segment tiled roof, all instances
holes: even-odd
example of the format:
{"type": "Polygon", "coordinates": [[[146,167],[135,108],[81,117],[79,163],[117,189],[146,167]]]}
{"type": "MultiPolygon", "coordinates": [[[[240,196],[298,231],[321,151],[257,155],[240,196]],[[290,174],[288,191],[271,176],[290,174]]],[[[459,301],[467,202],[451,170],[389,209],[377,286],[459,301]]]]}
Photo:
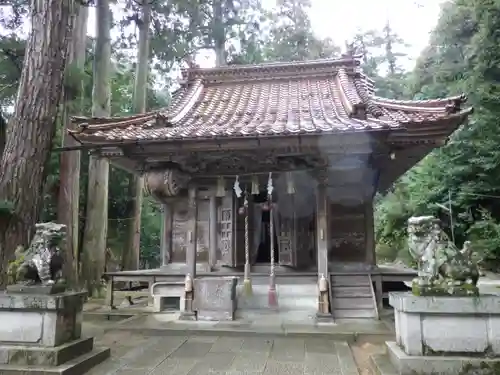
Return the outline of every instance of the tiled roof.
{"type": "Polygon", "coordinates": [[[298,63],[278,63],[205,69],[196,68],[183,71],[183,84],[168,108],[136,116],[113,118],[73,118],[80,128],[72,133],[82,142],[107,142],[133,140],[187,139],[233,137],[349,132],[404,128],[410,124],[442,122],[457,117],[466,117],[470,110],[460,108],[467,99],[463,96],[429,101],[402,101],[390,100],[374,96],[373,82],[360,71],[358,59],[351,57],[335,60],[321,60],[298,63]]]}

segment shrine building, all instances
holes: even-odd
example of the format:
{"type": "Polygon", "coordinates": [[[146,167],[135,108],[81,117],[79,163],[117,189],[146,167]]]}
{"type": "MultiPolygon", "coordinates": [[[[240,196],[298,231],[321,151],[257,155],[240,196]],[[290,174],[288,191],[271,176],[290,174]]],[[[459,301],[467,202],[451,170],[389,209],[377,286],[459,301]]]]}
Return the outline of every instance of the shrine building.
{"type": "MultiPolygon", "coordinates": [[[[184,70],[181,88],[175,92],[169,107],[139,115],[108,118],[73,118],[79,127],[70,133],[81,145],[121,168],[144,177],[146,190],[162,205],[161,268],[153,272],[156,281],[175,276],[182,281],[187,273],[195,281],[199,276],[238,275],[240,281],[269,275],[271,291],[284,275],[309,276],[328,289],[326,300],[321,299],[321,290],[310,289],[318,295],[318,313],[340,317],[376,317],[382,290],[376,294],[372,281],[383,273],[376,264],[373,220],[373,198],[377,192],[385,192],[403,174],[434,149],[445,144],[450,134],[466,121],[473,108],[465,106],[466,98],[462,95],[441,99],[418,101],[391,100],[377,96],[372,80],[364,74],[356,57],[344,56],[338,59],[184,70]],[[348,286],[367,289],[357,300],[344,301],[357,293],[348,286]],[[366,314],[357,314],[364,300],[368,306],[366,314]]],[[[123,271],[114,275],[148,274],[144,271],[123,271]]]]}

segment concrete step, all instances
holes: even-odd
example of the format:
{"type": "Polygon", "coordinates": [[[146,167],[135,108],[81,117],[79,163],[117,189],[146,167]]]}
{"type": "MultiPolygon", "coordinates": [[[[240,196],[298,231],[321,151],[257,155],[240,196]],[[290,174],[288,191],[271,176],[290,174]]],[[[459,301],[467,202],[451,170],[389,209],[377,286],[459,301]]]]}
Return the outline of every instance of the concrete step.
{"type": "MultiPolygon", "coordinates": [[[[306,310],[310,309],[315,310],[317,307],[317,286],[308,284],[310,285],[276,285],[276,292],[278,300],[278,305],[280,309],[291,310],[306,310]]],[[[238,310],[265,310],[269,309],[269,289],[267,285],[253,285],[251,296],[247,296],[243,288],[238,286],[238,301],[237,306],[238,310]]]]}
{"type": "Polygon", "coordinates": [[[364,309],[374,309],[374,302],[372,297],[350,298],[334,298],[332,305],[333,309],[355,309],[359,308],[364,309]]]}
{"type": "Polygon", "coordinates": [[[376,314],[374,309],[355,308],[353,309],[333,309],[333,314],[334,318],[339,319],[376,319],[376,314]]]}
{"type": "Polygon", "coordinates": [[[373,296],[372,295],[371,287],[367,286],[363,287],[357,286],[345,287],[347,286],[332,286],[332,295],[334,299],[338,297],[341,298],[348,298],[369,297],[373,296]]]}
{"type": "Polygon", "coordinates": [[[370,357],[372,365],[376,375],[400,375],[397,370],[390,361],[390,358],[385,354],[375,354],[370,357]]]}

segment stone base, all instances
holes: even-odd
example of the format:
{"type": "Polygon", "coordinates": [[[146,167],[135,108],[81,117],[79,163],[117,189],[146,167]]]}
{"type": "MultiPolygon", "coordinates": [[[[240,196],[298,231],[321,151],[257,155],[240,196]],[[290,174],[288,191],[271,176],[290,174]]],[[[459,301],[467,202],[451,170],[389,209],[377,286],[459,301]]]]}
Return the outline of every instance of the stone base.
{"type": "Polygon", "coordinates": [[[437,296],[415,296],[410,293],[393,292],[389,294],[389,302],[394,309],[395,319],[396,341],[408,356],[431,356],[435,355],[477,357],[477,358],[500,357],[500,296],[492,295],[482,295],[477,297],[437,296]]]}
{"type": "Polygon", "coordinates": [[[219,320],[232,321],[235,317],[235,313],[237,305],[236,288],[238,281],[238,277],[219,277],[203,278],[194,279],[194,308],[197,312],[198,320],[206,320],[210,321],[219,320]]]}
{"type": "Polygon", "coordinates": [[[81,330],[83,304],[86,296],[86,292],[66,292],[60,294],[48,295],[15,293],[0,293],[0,345],[26,345],[44,347],[55,347],[80,338],[81,330]]]}
{"type": "Polygon", "coordinates": [[[110,357],[110,348],[99,348],[77,357],[57,366],[28,365],[12,364],[0,364],[0,374],[5,375],[27,375],[31,374],[36,375],[82,375],[88,372],[92,368],[101,363],[110,357]]]}
{"type": "Polygon", "coordinates": [[[22,291],[0,294],[0,374],[4,375],[11,374],[56,374],[79,375],[84,373],[110,356],[110,352],[108,348],[94,349],[92,338],[81,339],[81,329],[83,304],[86,296],[86,292],[68,292],[57,294],[50,294],[55,290],[48,286],[39,286],[27,286],[28,291],[22,291]],[[33,290],[38,290],[42,294],[32,294],[33,290]]]}
{"type": "MultiPolygon", "coordinates": [[[[455,375],[463,373],[468,369],[472,367],[481,367],[487,365],[495,369],[500,368],[500,358],[482,358],[462,356],[412,356],[408,355],[398,346],[396,342],[386,342],[389,359],[396,371],[396,374],[403,375],[429,374],[438,375],[455,375]]],[[[381,365],[378,370],[384,375],[393,375],[394,373],[387,369],[387,374],[380,370],[381,365]]],[[[497,372],[490,372],[493,374],[497,372]]]]}
{"type": "Polygon", "coordinates": [[[42,347],[18,345],[0,345],[0,364],[31,366],[35,365],[40,366],[58,366],[76,358],[93,350],[93,339],[90,338],[76,340],[56,347],[42,347]]]}
{"type": "Polygon", "coordinates": [[[7,293],[12,294],[12,293],[17,294],[45,295],[50,295],[64,293],[66,290],[66,285],[64,284],[40,285],[42,284],[27,285],[23,284],[15,284],[13,285],[8,285],[6,288],[7,293]]]}

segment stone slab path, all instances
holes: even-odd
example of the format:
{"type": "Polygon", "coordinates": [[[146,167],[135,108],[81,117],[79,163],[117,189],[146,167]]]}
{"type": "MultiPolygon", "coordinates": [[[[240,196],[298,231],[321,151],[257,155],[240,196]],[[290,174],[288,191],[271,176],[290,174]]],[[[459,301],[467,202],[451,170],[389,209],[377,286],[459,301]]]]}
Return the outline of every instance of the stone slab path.
{"type": "Polygon", "coordinates": [[[177,313],[167,313],[139,315],[117,322],[113,326],[113,330],[123,330],[135,333],[154,335],[186,335],[239,336],[274,335],[281,336],[285,335],[306,338],[312,337],[352,342],[359,336],[371,336],[388,340],[394,336],[390,326],[381,321],[370,320],[358,321],[351,320],[345,321],[338,320],[334,323],[319,323],[306,318],[300,319],[304,313],[299,311],[289,312],[273,312],[261,310],[257,312],[246,312],[244,317],[240,316],[234,321],[180,321],[177,313]]]}
{"type": "Polygon", "coordinates": [[[109,346],[112,351],[112,358],[90,371],[89,375],[216,375],[360,375],[350,348],[346,342],[323,339],[244,337],[191,336],[147,337],[139,334],[123,331],[111,331],[96,340],[96,345],[109,346]]]}

